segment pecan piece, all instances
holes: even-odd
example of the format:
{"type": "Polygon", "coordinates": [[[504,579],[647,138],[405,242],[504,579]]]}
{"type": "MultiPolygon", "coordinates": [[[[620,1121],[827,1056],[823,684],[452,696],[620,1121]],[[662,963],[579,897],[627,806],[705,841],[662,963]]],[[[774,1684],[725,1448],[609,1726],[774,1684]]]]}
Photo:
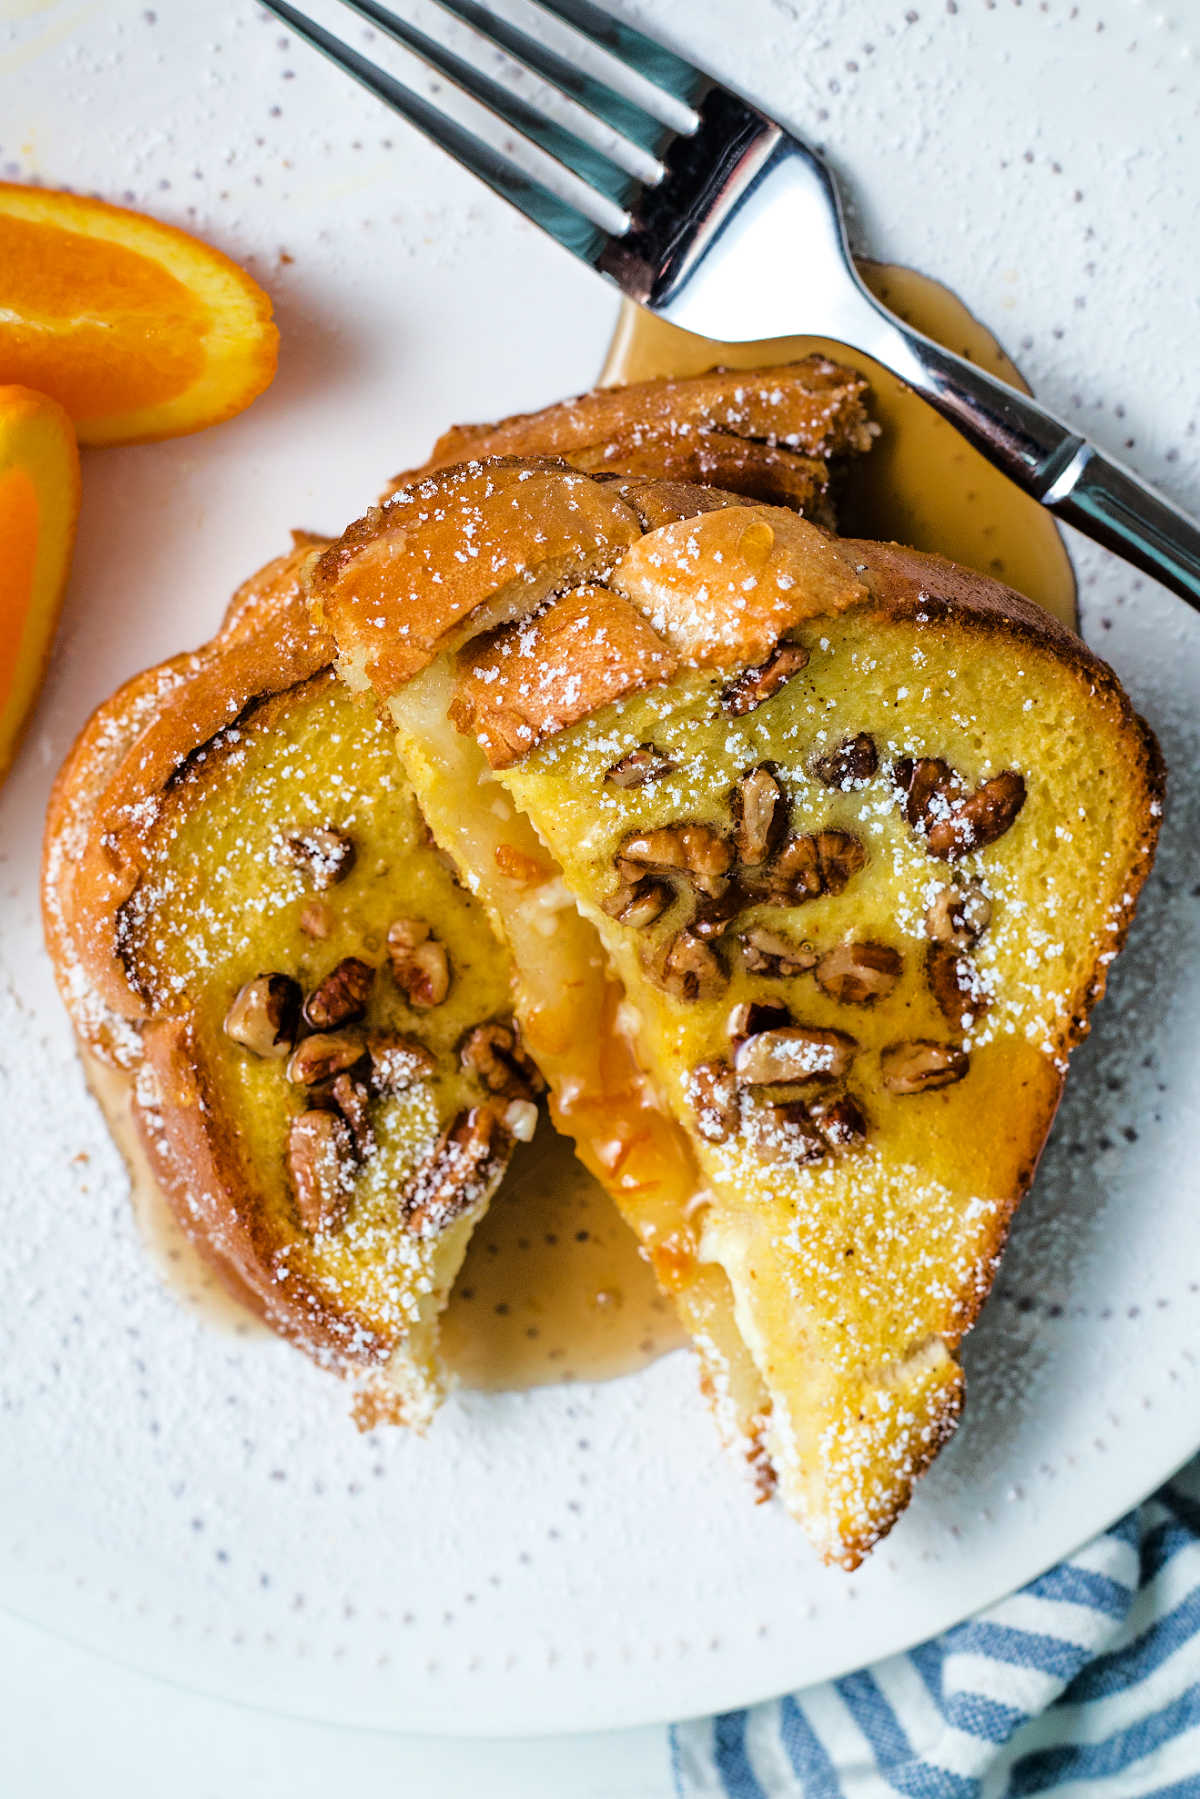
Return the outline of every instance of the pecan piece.
{"type": "Polygon", "coordinates": [[[738,939],[742,954],[743,965],[747,971],[785,977],[798,975],[813,969],[817,960],[816,953],[808,943],[799,944],[763,925],[755,925],[748,928],[738,939]]]}
{"type": "Polygon", "coordinates": [[[619,922],[638,930],[647,928],[661,917],[674,900],[674,893],[667,883],[645,878],[631,886],[623,882],[603,903],[604,911],[619,922]]]}
{"type": "Polygon", "coordinates": [[[906,821],[914,829],[925,830],[931,819],[931,809],[937,806],[946,807],[949,795],[962,788],[962,784],[948,763],[939,758],[902,758],[893,763],[892,778],[902,794],[901,810],[906,821]]]}
{"type": "Polygon", "coordinates": [[[813,1120],[831,1149],[847,1148],[866,1139],[868,1127],[866,1118],[859,1104],[851,1094],[845,1093],[830,1101],[820,1103],[812,1108],[813,1120]]]}
{"type": "Polygon", "coordinates": [[[325,1031],[336,1028],[359,1018],[364,1011],[375,977],[375,968],[356,957],[347,957],[338,962],[305,1000],[302,1013],[305,1023],[315,1031],[325,1031]]]}
{"type": "Polygon", "coordinates": [[[762,664],[742,671],[722,689],[719,697],[722,708],[732,716],[743,716],[771,698],[786,682],[805,668],[810,660],[809,651],[798,643],[780,642],[762,664]]]}
{"type": "Polygon", "coordinates": [[[366,1158],[373,1147],[373,1137],[370,1125],[370,1095],[366,1085],[344,1071],[333,1080],[329,1096],[349,1128],[355,1152],[360,1161],[366,1158]]]}
{"type": "Polygon", "coordinates": [[[363,1033],[353,1027],[339,1032],[318,1033],[303,1039],[291,1055],[286,1070],[287,1078],[296,1084],[311,1086],[329,1080],[354,1066],[367,1053],[363,1033]]]}
{"type": "Polygon", "coordinates": [[[846,738],[832,750],[815,759],[811,766],[811,771],[815,778],[827,787],[843,790],[859,787],[875,775],[878,768],[878,755],[874,739],[865,731],[846,738]]]}
{"type": "Polygon", "coordinates": [[[741,1115],[737,1086],[731,1065],[726,1058],[715,1058],[695,1066],[685,1081],[685,1091],[696,1118],[699,1135],[712,1142],[725,1142],[737,1127],[741,1115]]]}
{"type": "Polygon", "coordinates": [[[727,1030],[731,1043],[735,1047],[746,1038],[768,1030],[793,1024],[794,1018],[787,1005],[776,1001],[753,1000],[736,1005],[729,1014],[727,1030]]]}
{"type": "Polygon", "coordinates": [[[986,930],[992,915],[991,901],[976,882],[953,883],[941,888],[927,910],[925,917],[926,934],[932,939],[963,951],[970,949],[986,930]]]}
{"type": "Polygon", "coordinates": [[[327,889],[346,877],[353,866],[356,852],[352,840],[344,833],[332,827],[309,827],[289,833],[283,837],[275,849],[274,858],[278,865],[295,869],[303,874],[319,889],[327,889]]]}
{"type": "Polygon", "coordinates": [[[615,857],[617,872],[623,881],[633,885],[648,873],[675,873],[683,875],[703,894],[715,897],[723,891],[733,858],[731,847],[725,837],[708,825],[692,822],[680,823],[627,833],[618,846],[615,857]]]}
{"type": "Polygon", "coordinates": [[[353,1192],[356,1163],[352,1133],[344,1118],[336,1111],[308,1110],[292,1120],[288,1133],[286,1164],[301,1222],[312,1233],[332,1233],[343,1225],[353,1192]]]}
{"type": "Polygon", "coordinates": [[[827,951],[817,964],[815,974],[816,982],[829,997],[843,1004],[868,1005],[888,996],[893,990],[902,972],[902,959],[894,949],[877,941],[843,943],[827,951]]]}
{"type": "Polygon", "coordinates": [[[1003,771],[970,792],[961,777],[941,758],[902,759],[893,766],[893,778],[903,794],[902,811],[908,824],[923,835],[931,855],[950,862],[993,843],[1007,832],[1023,807],[1026,793],[1024,778],[1013,770],[1003,771]]]}
{"type": "Polygon", "coordinates": [[[545,1082],[539,1071],[521,1046],[516,1030],[509,1024],[497,1021],[475,1026],[464,1038],[459,1049],[460,1064],[468,1071],[474,1073],[489,1092],[510,1099],[528,1099],[545,1091],[545,1082]]]}
{"type": "Polygon", "coordinates": [[[450,965],[445,946],[431,934],[430,927],[422,921],[409,918],[397,918],[389,927],[387,938],[388,961],[393,978],[404,993],[410,1005],[419,1010],[428,1010],[440,1005],[448,994],[450,982],[450,965]]]}
{"type": "Polygon", "coordinates": [[[508,1152],[509,1134],[497,1109],[490,1103],[460,1112],[438,1141],[399,1201],[407,1224],[417,1231],[442,1229],[483,1197],[499,1160],[508,1152]]]}
{"type": "Polygon", "coordinates": [[[969,1066],[969,1056],[962,1048],[953,1044],[926,1040],[910,1040],[890,1045],[881,1052],[881,1069],[883,1085],[889,1091],[898,1095],[917,1094],[956,1083],[967,1074],[969,1066]]]}
{"type": "Polygon", "coordinates": [[[690,928],[684,928],[669,941],[659,963],[658,974],[659,985],[674,998],[687,1001],[712,998],[724,988],[727,979],[724,967],[714,949],[690,928]]]}
{"type": "Polygon", "coordinates": [[[997,775],[952,805],[949,817],[937,818],[926,830],[926,839],[930,852],[940,859],[952,861],[994,843],[1008,831],[1023,807],[1026,795],[1025,781],[1019,773],[1009,770],[997,775]]]}
{"type": "Polygon", "coordinates": [[[224,1032],[235,1042],[259,1056],[267,1058],[281,1058],[289,1054],[294,1041],[299,1015],[301,992],[297,983],[282,973],[260,975],[242,986],[235,997],[224,1019],[224,1032]]]}
{"type": "Polygon", "coordinates": [[[866,861],[866,850],[856,837],[840,830],[825,830],[813,836],[794,836],[788,839],[767,872],[767,898],[772,904],[797,905],[825,894],[839,895],[866,861]]]}
{"type": "Polygon", "coordinates": [[[784,790],[769,765],[764,763],[744,774],[732,791],[730,801],[734,825],[734,842],[740,863],[747,867],[756,867],[766,862],[778,846],[787,829],[789,809],[784,790]]]}
{"type": "Polygon", "coordinates": [[[679,764],[651,743],[643,743],[625,754],[605,772],[605,781],[621,789],[634,789],[677,770],[679,764]]]}
{"type": "Polygon", "coordinates": [[[926,974],[934,998],[941,1012],[956,1029],[964,1031],[982,1019],[989,1006],[989,998],[975,966],[968,957],[959,954],[951,944],[931,943],[926,952],[926,974]]]}
{"type": "Polygon", "coordinates": [[[842,1079],[848,1072],[858,1046],[854,1038],[843,1032],[799,1024],[768,1029],[748,1037],[737,1045],[734,1055],[734,1065],[739,1083],[747,1085],[794,1084],[825,1084],[842,1079]]]}
{"type": "Polygon", "coordinates": [[[431,1051],[413,1037],[393,1032],[375,1031],[367,1034],[366,1045],[371,1064],[373,1082],[380,1091],[398,1094],[431,1077],[436,1071],[436,1059],[431,1051]]]}
{"type": "Polygon", "coordinates": [[[798,1099],[753,1106],[749,1113],[750,1129],[758,1154],[775,1163],[796,1166],[806,1166],[822,1160],[830,1147],[804,1102],[798,1099]]]}

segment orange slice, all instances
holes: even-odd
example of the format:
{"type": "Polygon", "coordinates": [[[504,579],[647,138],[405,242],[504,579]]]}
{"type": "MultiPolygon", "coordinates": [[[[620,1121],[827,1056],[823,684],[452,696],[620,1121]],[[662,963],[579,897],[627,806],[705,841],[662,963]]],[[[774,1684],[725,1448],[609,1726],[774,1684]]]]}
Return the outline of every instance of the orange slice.
{"type": "Polygon", "coordinates": [[[52,396],[66,408],[84,445],[147,441],[194,432],[241,412],[268,384],[275,371],[278,337],[268,296],[239,266],[207,244],[143,214],[66,193],[0,183],[0,381],[17,382],[52,396]]]}
{"type": "Polygon", "coordinates": [[[0,781],[6,774],[41,684],[69,571],[79,505],[79,460],[72,423],[58,402],[19,386],[0,387],[0,781]]]}

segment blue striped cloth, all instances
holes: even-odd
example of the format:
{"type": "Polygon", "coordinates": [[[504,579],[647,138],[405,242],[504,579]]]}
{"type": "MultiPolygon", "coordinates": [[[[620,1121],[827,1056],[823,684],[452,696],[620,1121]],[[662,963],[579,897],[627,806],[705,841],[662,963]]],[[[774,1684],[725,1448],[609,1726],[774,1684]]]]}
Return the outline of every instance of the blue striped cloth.
{"type": "Polygon", "coordinates": [[[911,1651],[837,1680],[751,1708],[676,1726],[672,1732],[673,1767],[679,1799],[894,1799],[1026,1799],[1049,1793],[1060,1799],[1133,1799],[1137,1796],[1200,1796],[1200,1464],[1198,1458],[1151,1499],[1066,1561],[983,1613],[911,1651]]]}

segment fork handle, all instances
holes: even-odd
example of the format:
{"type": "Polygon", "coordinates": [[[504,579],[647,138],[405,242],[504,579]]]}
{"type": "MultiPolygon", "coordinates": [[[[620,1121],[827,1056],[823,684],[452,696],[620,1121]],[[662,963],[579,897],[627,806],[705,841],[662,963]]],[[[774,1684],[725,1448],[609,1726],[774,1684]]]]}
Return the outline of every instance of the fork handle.
{"type": "Polygon", "coordinates": [[[953,424],[986,457],[1058,517],[1139,567],[1200,610],[1200,525],[1033,400],[937,344],[877,307],[893,330],[868,348],[953,424]]]}

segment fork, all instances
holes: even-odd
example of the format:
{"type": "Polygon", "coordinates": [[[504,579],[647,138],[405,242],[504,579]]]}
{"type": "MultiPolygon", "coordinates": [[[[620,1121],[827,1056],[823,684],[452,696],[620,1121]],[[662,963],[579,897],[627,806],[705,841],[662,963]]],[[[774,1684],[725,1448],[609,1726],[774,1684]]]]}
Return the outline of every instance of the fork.
{"type": "Polygon", "coordinates": [[[1052,513],[1140,568],[1200,610],[1200,526],[1036,402],[940,346],[896,317],[867,290],[852,261],[834,175],[818,152],[709,74],[589,0],[532,0],[639,77],[645,103],[629,98],[477,0],[436,0],[441,8],[618,134],[613,148],[601,151],[537,105],[374,0],[342,0],[354,13],[412,52],[574,176],[578,202],[559,196],[514,161],[284,0],[260,0],[266,8],[627,296],[673,323],[706,337],[739,342],[804,332],[833,339],[884,364],[948,420],[984,456],[1052,513]]]}

